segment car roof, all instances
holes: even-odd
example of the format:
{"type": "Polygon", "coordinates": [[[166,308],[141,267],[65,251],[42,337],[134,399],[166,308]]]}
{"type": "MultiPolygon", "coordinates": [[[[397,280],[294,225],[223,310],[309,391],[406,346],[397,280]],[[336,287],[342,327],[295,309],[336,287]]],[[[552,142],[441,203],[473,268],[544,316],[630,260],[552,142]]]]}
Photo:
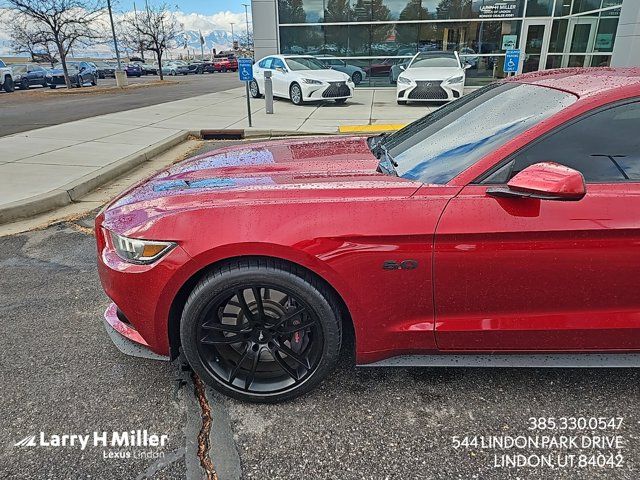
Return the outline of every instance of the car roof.
{"type": "Polygon", "coordinates": [[[310,58],[317,59],[315,56],[311,55],[274,55],[275,57],[279,57],[285,59],[305,58],[310,58]]]}
{"type": "Polygon", "coordinates": [[[580,97],[589,97],[619,93],[621,97],[627,90],[640,96],[640,67],[621,68],[601,67],[592,67],[588,68],[571,68],[548,70],[528,73],[507,79],[504,81],[512,81],[549,87],[569,92],[580,97]]]}

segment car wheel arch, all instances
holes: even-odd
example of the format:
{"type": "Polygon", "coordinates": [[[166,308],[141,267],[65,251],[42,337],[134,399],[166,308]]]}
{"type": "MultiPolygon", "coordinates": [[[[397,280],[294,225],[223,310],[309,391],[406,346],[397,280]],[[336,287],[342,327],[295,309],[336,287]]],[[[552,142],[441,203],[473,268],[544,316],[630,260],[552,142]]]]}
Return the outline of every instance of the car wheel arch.
{"type": "Polygon", "coordinates": [[[347,339],[354,339],[343,344],[350,349],[352,344],[355,352],[357,332],[350,309],[344,299],[344,292],[340,292],[333,283],[315,270],[304,265],[300,262],[278,256],[254,254],[232,256],[221,258],[205,265],[191,274],[178,289],[173,297],[169,308],[167,322],[167,330],[171,359],[178,358],[180,346],[180,323],[184,307],[191,292],[201,279],[214,269],[223,268],[227,265],[240,261],[248,262],[254,260],[266,263],[275,263],[283,268],[309,274],[322,284],[332,293],[339,308],[339,315],[342,323],[343,333],[347,339]]]}

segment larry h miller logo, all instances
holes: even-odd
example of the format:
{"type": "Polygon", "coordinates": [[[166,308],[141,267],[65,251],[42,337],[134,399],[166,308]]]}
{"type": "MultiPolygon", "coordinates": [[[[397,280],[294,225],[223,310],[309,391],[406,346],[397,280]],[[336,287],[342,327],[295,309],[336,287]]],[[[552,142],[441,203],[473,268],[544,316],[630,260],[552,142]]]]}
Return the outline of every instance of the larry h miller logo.
{"type": "Polygon", "coordinates": [[[89,447],[102,447],[103,458],[118,459],[141,458],[145,459],[154,458],[164,458],[164,452],[152,449],[165,447],[169,439],[168,435],[149,433],[146,429],[140,430],[126,431],[96,431],[85,434],[48,434],[42,431],[37,435],[29,435],[15,443],[14,447],[22,448],[27,447],[68,448],[74,448],[83,451],[89,447]]]}

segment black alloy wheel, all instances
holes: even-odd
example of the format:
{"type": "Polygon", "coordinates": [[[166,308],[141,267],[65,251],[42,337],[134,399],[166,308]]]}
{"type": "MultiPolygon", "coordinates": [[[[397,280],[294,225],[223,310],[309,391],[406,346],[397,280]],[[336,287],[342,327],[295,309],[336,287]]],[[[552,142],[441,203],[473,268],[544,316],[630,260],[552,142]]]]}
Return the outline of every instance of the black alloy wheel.
{"type": "Polygon", "coordinates": [[[23,78],[21,82],[20,89],[24,90],[28,90],[30,85],[29,81],[27,78],[23,78]]]}
{"type": "Polygon", "coordinates": [[[301,272],[302,276],[278,268],[277,262],[249,261],[232,265],[209,274],[193,290],[184,309],[181,326],[182,347],[191,366],[202,379],[214,388],[232,397],[255,402],[274,402],[295,397],[312,389],[333,369],[338,357],[341,340],[341,328],[332,296],[313,277],[301,272]]]}
{"type": "Polygon", "coordinates": [[[352,74],[352,79],[355,85],[357,85],[361,83],[362,79],[362,74],[358,71],[357,71],[352,74]]]}

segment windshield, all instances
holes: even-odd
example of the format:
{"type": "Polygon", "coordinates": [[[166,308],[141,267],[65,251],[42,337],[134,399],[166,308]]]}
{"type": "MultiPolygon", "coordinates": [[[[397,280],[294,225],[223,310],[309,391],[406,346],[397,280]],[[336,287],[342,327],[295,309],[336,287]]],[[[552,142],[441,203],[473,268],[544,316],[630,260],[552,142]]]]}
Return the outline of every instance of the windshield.
{"type": "Polygon", "coordinates": [[[457,58],[452,54],[419,54],[413,61],[410,66],[413,67],[429,67],[433,68],[446,67],[458,67],[460,66],[457,58]]]}
{"type": "Polygon", "coordinates": [[[315,58],[310,58],[303,57],[299,58],[291,58],[285,59],[286,63],[290,70],[294,71],[305,70],[318,70],[327,69],[327,67],[315,58]]]}
{"type": "Polygon", "coordinates": [[[386,138],[382,143],[395,163],[398,176],[431,184],[444,184],[489,153],[524,131],[575,102],[577,98],[571,94],[550,88],[518,83],[494,83],[469,94],[425,116],[386,138]]]}

